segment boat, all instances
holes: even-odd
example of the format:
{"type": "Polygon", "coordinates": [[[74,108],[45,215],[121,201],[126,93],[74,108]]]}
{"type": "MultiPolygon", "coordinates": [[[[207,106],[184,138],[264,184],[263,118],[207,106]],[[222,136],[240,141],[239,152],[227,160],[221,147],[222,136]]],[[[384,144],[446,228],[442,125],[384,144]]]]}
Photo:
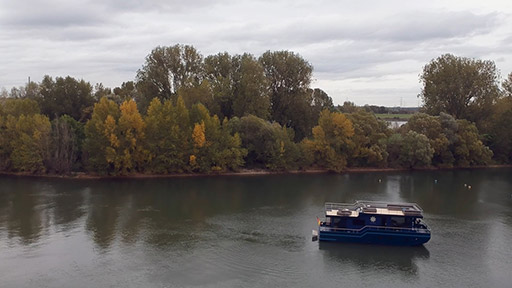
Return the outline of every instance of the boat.
{"type": "Polygon", "coordinates": [[[421,245],[429,241],[431,237],[431,230],[423,220],[423,210],[415,203],[392,203],[369,201],[357,201],[353,204],[339,203],[325,203],[325,217],[324,222],[317,218],[319,227],[318,226],[317,238],[320,241],[344,242],[374,244],[412,246],[416,246],[421,245]]]}

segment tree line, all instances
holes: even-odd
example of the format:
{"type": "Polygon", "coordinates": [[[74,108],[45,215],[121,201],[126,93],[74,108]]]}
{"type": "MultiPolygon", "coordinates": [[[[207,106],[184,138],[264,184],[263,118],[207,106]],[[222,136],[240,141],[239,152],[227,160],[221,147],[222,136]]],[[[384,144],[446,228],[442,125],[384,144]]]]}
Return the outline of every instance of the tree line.
{"type": "Polygon", "coordinates": [[[204,57],[192,46],[156,47],[147,57],[135,79],[113,89],[69,77],[44,77],[40,83],[30,82],[23,87],[14,88],[0,100],[0,172],[17,172],[66,174],[80,171],[109,175],[123,175],[135,173],[166,174],[173,173],[215,173],[243,169],[266,169],[274,171],[317,168],[340,172],[347,167],[393,167],[397,168],[442,167],[461,167],[512,162],[512,73],[501,84],[494,62],[457,57],[447,53],[426,64],[420,78],[424,85],[420,96],[425,103],[424,108],[399,129],[390,129],[385,122],[377,119],[369,107],[357,107],[349,102],[335,108],[330,97],[320,89],[310,87],[313,67],[298,54],[288,51],[267,51],[257,58],[251,54],[233,55],[221,53],[204,57]]]}

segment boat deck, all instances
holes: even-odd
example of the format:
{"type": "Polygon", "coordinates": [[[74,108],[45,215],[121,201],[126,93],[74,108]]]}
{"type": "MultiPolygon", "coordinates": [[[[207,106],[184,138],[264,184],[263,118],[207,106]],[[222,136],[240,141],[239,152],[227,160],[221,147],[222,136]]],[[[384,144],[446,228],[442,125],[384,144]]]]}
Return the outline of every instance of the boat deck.
{"type": "Polygon", "coordinates": [[[325,212],[326,216],[335,216],[358,217],[359,213],[383,215],[402,216],[411,216],[422,217],[422,209],[415,203],[387,203],[383,202],[361,201],[357,201],[353,204],[335,203],[329,202],[325,204],[325,212]]]}

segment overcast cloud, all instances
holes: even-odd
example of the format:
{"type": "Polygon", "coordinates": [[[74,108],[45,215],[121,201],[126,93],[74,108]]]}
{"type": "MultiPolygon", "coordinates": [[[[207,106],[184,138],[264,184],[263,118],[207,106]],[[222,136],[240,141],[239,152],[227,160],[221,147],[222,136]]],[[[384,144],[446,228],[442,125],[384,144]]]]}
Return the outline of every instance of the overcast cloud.
{"type": "Polygon", "coordinates": [[[417,96],[421,89],[418,78],[423,66],[431,60],[445,53],[495,61],[503,78],[512,71],[512,1],[506,1],[391,1],[291,1],[193,0],[161,0],[147,1],[125,0],[32,0],[0,0],[0,86],[8,89],[26,84],[29,75],[33,81],[40,81],[45,74],[55,77],[68,75],[94,83],[102,82],[107,87],[115,87],[126,81],[134,80],[136,72],[143,64],[145,56],[156,46],[169,46],[179,43],[192,45],[205,56],[226,51],[232,54],[248,52],[258,56],[268,50],[290,50],[300,54],[314,66],[314,80],[312,86],[324,89],[338,105],[348,100],[360,105],[416,106],[420,103],[417,96]]]}

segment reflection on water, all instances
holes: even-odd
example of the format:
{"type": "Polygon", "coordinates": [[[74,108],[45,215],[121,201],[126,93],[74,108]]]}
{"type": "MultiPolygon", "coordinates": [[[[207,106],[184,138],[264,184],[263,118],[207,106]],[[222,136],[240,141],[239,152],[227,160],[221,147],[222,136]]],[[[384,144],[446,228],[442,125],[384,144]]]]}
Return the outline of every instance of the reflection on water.
{"type": "Polygon", "coordinates": [[[339,286],[340,282],[358,286],[361,278],[366,278],[366,286],[484,286],[503,287],[512,280],[509,243],[512,238],[512,169],[487,169],[390,173],[370,173],[335,175],[281,175],[246,177],[217,177],[195,178],[91,180],[50,179],[0,176],[0,281],[8,287],[29,287],[36,282],[49,287],[68,287],[70,277],[83,284],[75,286],[122,286],[129,287],[152,286],[204,286],[215,287],[238,286],[248,287],[279,286],[310,287],[314,285],[339,286]],[[394,247],[310,242],[311,230],[315,228],[316,216],[322,216],[324,202],[352,202],[361,200],[416,202],[424,209],[426,220],[433,232],[431,241],[420,247],[394,247]]]}
{"type": "Polygon", "coordinates": [[[370,267],[378,270],[382,273],[401,273],[407,276],[417,276],[418,272],[418,267],[415,263],[419,260],[427,260],[430,256],[429,250],[425,246],[413,247],[403,247],[372,245],[348,244],[340,245],[337,243],[321,242],[318,247],[331,266],[334,263],[342,267],[347,265],[355,265],[360,269],[364,270],[370,267]]]}

